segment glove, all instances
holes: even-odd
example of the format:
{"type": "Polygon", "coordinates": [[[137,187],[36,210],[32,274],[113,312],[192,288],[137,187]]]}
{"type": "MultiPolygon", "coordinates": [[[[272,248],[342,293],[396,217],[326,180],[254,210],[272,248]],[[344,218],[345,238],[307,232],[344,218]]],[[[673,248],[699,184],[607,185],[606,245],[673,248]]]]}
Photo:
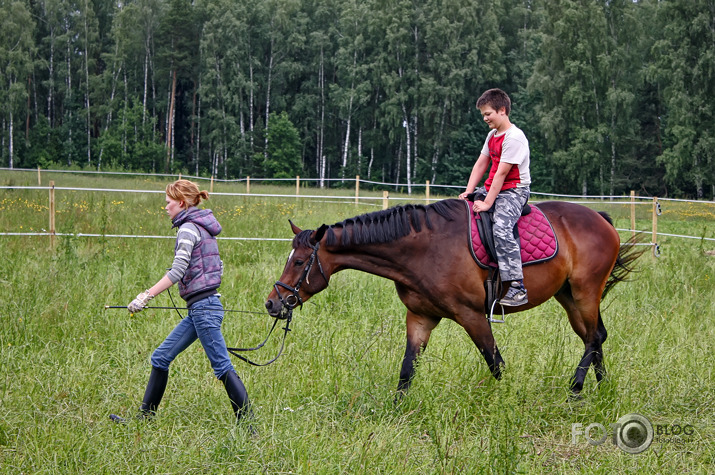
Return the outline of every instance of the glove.
{"type": "Polygon", "coordinates": [[[143,310],[146,306],[149,301],[155,297],[149,293],[149,290],[145,290],[145,291],[137,295],[137,296],[127,307],[130,313],[137,313],[143,310]]]}

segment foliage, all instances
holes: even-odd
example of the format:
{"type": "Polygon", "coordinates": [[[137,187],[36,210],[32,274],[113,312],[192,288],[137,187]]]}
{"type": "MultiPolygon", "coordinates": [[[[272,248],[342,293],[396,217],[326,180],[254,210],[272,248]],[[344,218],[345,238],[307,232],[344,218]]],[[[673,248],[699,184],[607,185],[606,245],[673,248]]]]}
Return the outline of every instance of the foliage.
{"type": "Polygon", "coordinates": [[[658,159],[665,167],[665,177],[668,184],[676,189],[678,194],[686,194],[700,198],[713,193],[707,187],[712,187],[715,174],[715,106],[712,100],[715,95],[715,52],[709,47],[715,40],[715,2],[709,1],[667,2],[657,12],[658,25],[664,29],[666,35],[653,45],[653,53],[658,59],[654,64],[652,73],[658,84],[663,87],[663,99],[668,109],[665,130],[671,140],[670,146],[658,159]]]}
{"type": "Polygon", "coordinates": [[[265,175],[270,177],[279,178],[291,178],[301,174],[300,154],[301,148],[299,135],[297,130],[290,121],[286,112],[271,115],[269,130],[267,134],[269,144],[264,165],[265,175]]]}
{"type": "Polygon", "coordinates": [[[476,158],[471,143],[481,142],[486,134],[473,105],[482,90],[500,86],[513,97],[513,120],[530,138],[535,191],[619,195],[634,189],[646,195],[711,198],[715,195],[713,109],[713,0],[643,0],[639,1],[527,0],[318,1],[138,0],[115,2],[107,0],[3,0],[0,5],[3,32],[0,36],[0,164],[12,167],[31,167],[41,163],[100,168],[120,166],[133,170],[182,171],[227,178],[273,172],[266,162],[273,139],[269,129],[274,115],[286,114],[298,133],[300,159],[276,173],[330,179],[357,175],[390,182],[446,184],[463,181],[476,158]]]}

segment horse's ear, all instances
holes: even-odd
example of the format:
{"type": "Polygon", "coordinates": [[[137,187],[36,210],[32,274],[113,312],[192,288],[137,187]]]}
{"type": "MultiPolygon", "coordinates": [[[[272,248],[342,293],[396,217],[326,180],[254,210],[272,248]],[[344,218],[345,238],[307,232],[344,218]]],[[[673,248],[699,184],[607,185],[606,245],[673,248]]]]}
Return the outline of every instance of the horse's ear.
{"type": "Polygon", "coordinates": [[[289,219],[289,222],[291,226],[292,231],[295,235],[299,234],[302,230],[298,227],[289,219]]]}
{"type": "Polygon", "coordinates": [[[321,241],[324,236],[326,231],[327,231],[328,227],[327,225],[323,224],[316,230],[314,232],[310,239],[313,244],[317,243],[321,241]]]}

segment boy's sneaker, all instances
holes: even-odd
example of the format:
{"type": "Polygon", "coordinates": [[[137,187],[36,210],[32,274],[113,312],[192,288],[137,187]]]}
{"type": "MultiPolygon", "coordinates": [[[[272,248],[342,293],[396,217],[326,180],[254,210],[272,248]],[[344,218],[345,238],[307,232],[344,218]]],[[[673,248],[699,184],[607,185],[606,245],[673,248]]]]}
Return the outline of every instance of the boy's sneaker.
{"type": "Polygon", "coordinates": [[[499,302],[502,306],[506,306],[513,307],[520,306],[528,303],[527,292],[522,283],[519,287],[510,286],[506,294],[499,302]]]}

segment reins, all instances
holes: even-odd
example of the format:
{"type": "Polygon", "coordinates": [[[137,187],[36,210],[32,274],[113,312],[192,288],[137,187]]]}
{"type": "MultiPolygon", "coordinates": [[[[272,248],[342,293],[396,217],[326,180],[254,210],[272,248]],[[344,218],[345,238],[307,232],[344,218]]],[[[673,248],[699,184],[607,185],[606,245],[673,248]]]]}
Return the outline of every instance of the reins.
{"type": "Polygon", "coordinates": [[[288,311],[288,315],[285,319],[287,324],[283,327],[284,333],[280,348],[276,356],[270,360],[264,363],[257,363],[244,356],[239,354],[239,352],[246,352],[259,350],[265,345],[275,328],[278,322],[281,318],[276,317],[270,331],[264,341],[255,347],[249,348],[239,348],[227,347],[228,352],[245,362],[254,366],[262,367],[263,366],[267,366],[274,362],[281,356],[285,346],[285,343],[288,332],[291,331],[289,327],[292,320],[292,311],[288,311]]]}
{"type": "MultiPolygon", "coordinates": [[[[268,334],[262,343],[255,347],[247,348],[227,347],[227,351],[234,356],[245,362],[254,366],[260,367],[269,365],[277,360],[282,354],[284,348],[287,335],[290,330],[289,326],[292,319],[292,308],[287,313],[275,318],[274,322],[268,334]],[[257,363],[239,353],[259,350],[266,344],[280,319],[286,319],[286,325],[283,329],[284,333],[280,348],[276,356],[265,363],[257,363]]],[[[256,312],[233,310],[222,310],[225,311],[257,314],[260,312],[256,312]]],[[[179,307],[174,306],[168,308],[174,308],[182,320],[184,318],[179,311],[179,307]]],[[[168,294],[172,303],[175,304],[170,289],[167,289],[168,294]]]]}
{"type": "MultiPolygon", "coordinates": [[[[282,314],[276,318],[266,338],[258,346],[250,348],[244,348],[226,347],[229,353],[245,362],[254,366],[266,366],[274,362],[281,356],[284,349],[287,335],[291,330],[289,326],[292,320],[292,308],[282,314]],[[284,333],[280,348],[276,356],[270,360],[264,363],[257,363],[238,353],[241,352],[255,351],[260,349],[266,344],[274,330],[279,320],[286,320],[286,326],[283,327],[284,333]]],[[[173,305],[171,306],[148,306],[143,309],[156,309],[175,310],[181,319],[185,318],[178,310],[191,310],[187,307],[177,307],[170,292],[168,292],[173,305]]],[[[207,310],[221,310],[224,312],[264,315],[264,312],[260,312],[240,310],[224,309],[217,307],[206,307],[207,310]]],[[[127,306],[111,305],[105,305],[103,309],[122,309],[126,310],[127,306]]]]}
{"type": "MultiPolygon", "coordinates": [[[[328,283],[328,279],[325,274],[317,254],[319,247],[319,242],[312,247],[313,251],[299,279],[295,286],[291,286],[280,281],[276,281],[274,288],[284,308],[282,312],[277,316],[265,339],[257,346],[249,348],[227,347],[227,351],[234,356],[251,365],[260,367],[269,365],[276,361],[283,353],[287,336],[290,331],[293,309],[299,306],[302,308],[303,301],[299,294],[300,289],[304,281],[309,284],[309,275],[313,266],[317,262],[318,268],[323,279],[328,283]],[[239,353],[260,350],[266,344],[276,327],[279,320],[285,320],[284,332],[280,347],[276,356],[264,363],[257,363],[239,353]],[[279,291],[279,286],[289,291],[290,295],[284,298],[279,291]]],[[[166,289],[173,306],[157,306],[145,307],[145,309],[174,309],[181,319],[185,318],[178,310],[189,310],[189,308],[176,306],[171,291],[166,289]]],[[[226,312],[231,312],[253,314],[262,314],[262,312],[257,312],[238,310],[230,310],[215,308],[206,308],[210,310],[222,310],[226,312]]],[[[125,306],[115,306],[105,305],[104,309],[128,308],[125,306]]]]}

